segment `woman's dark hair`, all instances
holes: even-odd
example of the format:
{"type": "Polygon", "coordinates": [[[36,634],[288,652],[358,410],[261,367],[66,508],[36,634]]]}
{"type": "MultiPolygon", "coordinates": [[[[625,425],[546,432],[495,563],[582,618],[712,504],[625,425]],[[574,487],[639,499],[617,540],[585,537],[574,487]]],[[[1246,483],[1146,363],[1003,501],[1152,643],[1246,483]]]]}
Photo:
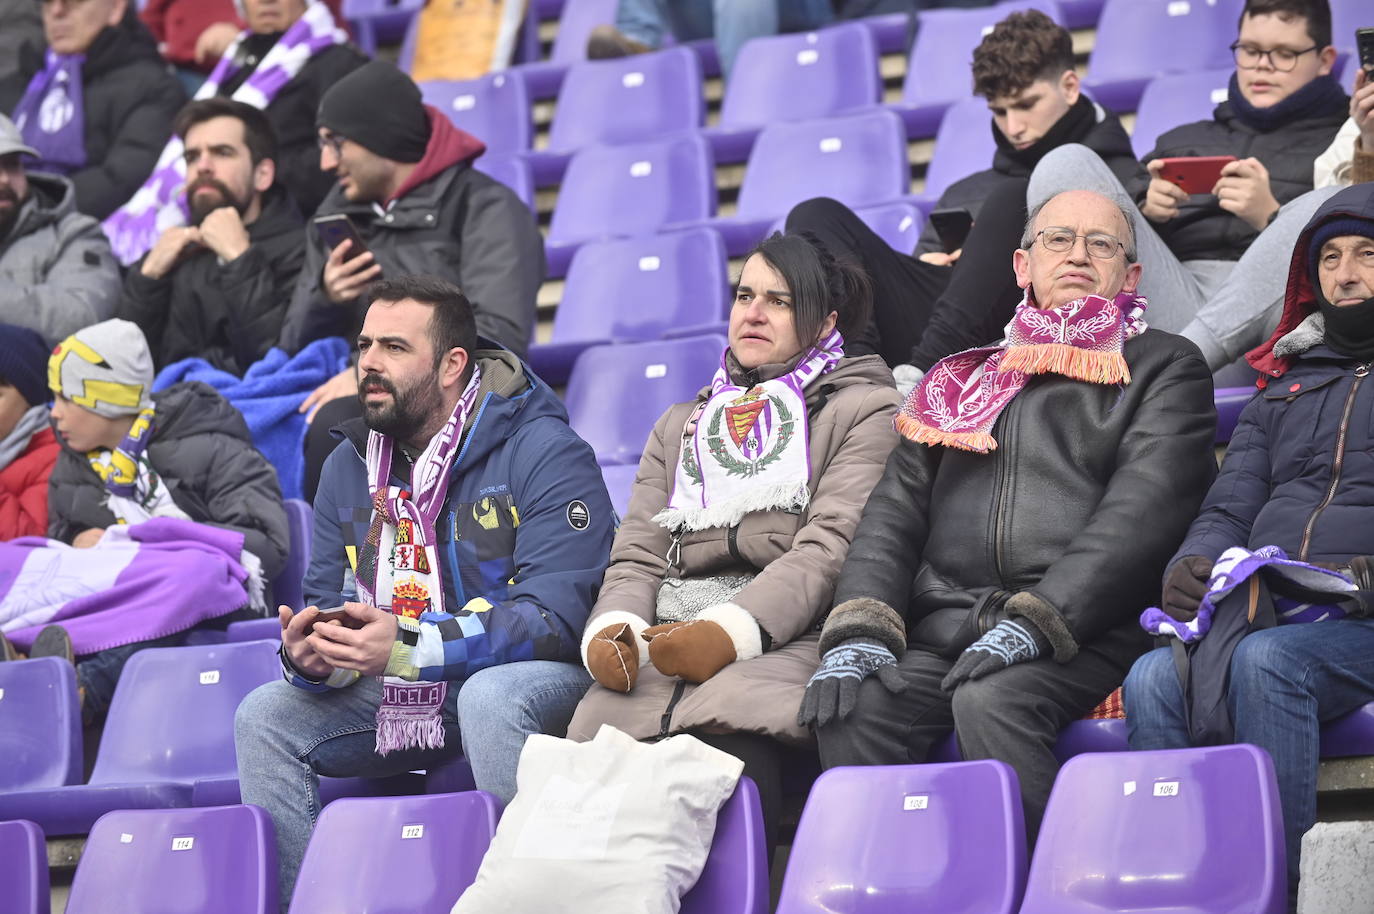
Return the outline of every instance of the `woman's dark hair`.
{"type": "Polygon", "coordinates": [[[796,234],[775,233],[758,244],[745,259],[757,253],[783,278],[792,296],[794,321],[798,339],[806,348],[818,340],[826,317],[833,311],[837,314],[837,328],[847,339],[867,326],[872,307],[871,283],[860,266],[835,257],[815,234],[804,231],[796,234]]]}

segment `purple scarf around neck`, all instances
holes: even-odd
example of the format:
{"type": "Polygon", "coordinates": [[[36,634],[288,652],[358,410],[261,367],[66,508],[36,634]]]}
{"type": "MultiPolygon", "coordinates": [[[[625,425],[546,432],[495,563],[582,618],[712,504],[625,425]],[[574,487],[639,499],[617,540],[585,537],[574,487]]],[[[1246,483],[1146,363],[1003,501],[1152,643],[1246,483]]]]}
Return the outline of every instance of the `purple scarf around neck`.
{"type": "Polygon", "coordinates": [[[14,120],[26,143],[34,148],[40,157],[34,169],[68,174],[86,166],[82,70],[85,54],[60,55],[50,49],[45,53],[45,67],[34,75],[14,112],[14,120]]]}

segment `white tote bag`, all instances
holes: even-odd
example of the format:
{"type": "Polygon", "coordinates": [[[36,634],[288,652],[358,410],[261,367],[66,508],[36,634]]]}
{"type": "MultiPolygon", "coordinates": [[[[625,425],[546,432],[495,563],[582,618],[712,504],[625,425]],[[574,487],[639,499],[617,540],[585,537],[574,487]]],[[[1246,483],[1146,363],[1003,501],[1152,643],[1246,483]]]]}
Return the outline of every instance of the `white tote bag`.
{"type": "Polygon", "coordinates": [[[609,912],[677,913],[682,895],[696,883],[711,846],[718,811],[733,792],[744,766],[740,760],[685,734],[654,743],[641,743],[610,725],[603,725],[593,740],[581,743],[544,735],[530,735],[520,757],[515,798],[505,812],[475,880],[453,907],[451,914],[605,914],[609,912]]]}

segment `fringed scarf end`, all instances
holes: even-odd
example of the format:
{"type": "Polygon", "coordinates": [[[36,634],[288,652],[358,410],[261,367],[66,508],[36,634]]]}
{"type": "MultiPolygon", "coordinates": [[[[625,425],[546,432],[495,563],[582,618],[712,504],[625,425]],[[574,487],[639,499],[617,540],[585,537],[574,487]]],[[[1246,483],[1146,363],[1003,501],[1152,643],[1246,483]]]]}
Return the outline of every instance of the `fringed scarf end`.
{"type": "Polygon", "coordinates": [[[951,432],[927,425],[910,415],[899,414],[894,422],[897,432],[912,441],[929,445],[951,447],[978,453],[988,453],[996,449],[997,443],[990,433],[982,432],[951,432]]]}
{"type": "Polygon", "coordinates": [[[1130,384],[1130,371],[1120,351],[1089,350],[1062,343],[1042,343],[1007,348],[999,368],[1000,372],[1014,370],[1030,375],[1052,373],[1087,382],[1101,384],[1130,384]]]}

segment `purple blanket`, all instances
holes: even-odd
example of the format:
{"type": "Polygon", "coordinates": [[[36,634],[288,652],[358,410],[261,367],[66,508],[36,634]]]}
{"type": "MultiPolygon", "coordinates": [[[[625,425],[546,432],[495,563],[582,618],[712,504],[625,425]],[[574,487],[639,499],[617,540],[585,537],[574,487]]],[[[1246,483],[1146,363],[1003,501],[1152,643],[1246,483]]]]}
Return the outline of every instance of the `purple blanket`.
{"type": "Polygon", "coordinates": [[[77,655],[170,635],[249,604],[250,575],[241,563],[243,534],[175,518],[155,518],[141,524],[110,528],[96,547],[83,550],[40,537],[26,537],[0,544],[0,630],[21,649],[27,649],[44,625],[60,622],[70,635],[77,655]]]}

